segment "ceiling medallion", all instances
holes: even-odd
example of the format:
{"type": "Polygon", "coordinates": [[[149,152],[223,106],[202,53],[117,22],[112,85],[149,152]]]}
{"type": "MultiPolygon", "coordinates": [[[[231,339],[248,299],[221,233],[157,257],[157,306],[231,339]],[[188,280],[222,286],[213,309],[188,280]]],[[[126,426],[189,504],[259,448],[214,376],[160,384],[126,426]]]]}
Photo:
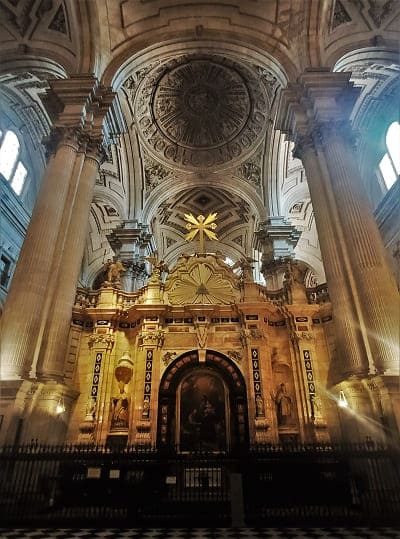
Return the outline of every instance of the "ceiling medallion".
{"type": "Polygon", "coordinates": [[[249,93],[243,79],[236,71],[206,60],[196,60],[179,66],[165,73],[158,82],[153,99],[153,111],[155,122],[162,133],[174,143],[190,150],[218,148],[231,141],[240,133],[249,117],[250,109],[249,93]]]}
{"type": "Polygon", "coordinates": [[[178,61],[171,61],[152,70],[143,81],[136,95],[135,110],[141,140],[153,156],[174,167],[192,170],[215,168],[234,160],[244,160],[263,134],[268,110],[268,99],[264,89],[256,75],[251,69],[226,58],[187,56],[178,61]]]}

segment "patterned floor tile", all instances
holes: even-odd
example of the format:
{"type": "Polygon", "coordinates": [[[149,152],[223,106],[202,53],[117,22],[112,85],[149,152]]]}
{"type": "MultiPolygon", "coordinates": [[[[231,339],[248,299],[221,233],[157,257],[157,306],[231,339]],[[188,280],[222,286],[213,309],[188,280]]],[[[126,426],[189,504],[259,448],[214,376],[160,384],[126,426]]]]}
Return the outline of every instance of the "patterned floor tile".
{"type": "Polygon", "coordinates": [[[275,528],[152,528],[139,528],[123,529],[116,528],[102,529],[86,528],[88,529],[49,528],[27,529],[29,528],[8,529],[0,528],[0,539],[312,539],[316,538],[323,539],[400,539],[400,528],[380,527],[372,528],[362,527],[346,528],[342,527],[328,528],[275,528]]]}

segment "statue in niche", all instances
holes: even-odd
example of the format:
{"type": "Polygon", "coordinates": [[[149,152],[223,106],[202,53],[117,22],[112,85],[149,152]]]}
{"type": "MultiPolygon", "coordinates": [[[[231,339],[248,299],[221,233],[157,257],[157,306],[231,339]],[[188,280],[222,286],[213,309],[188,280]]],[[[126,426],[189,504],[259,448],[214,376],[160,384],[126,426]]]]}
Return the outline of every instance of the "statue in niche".
{"type": "Polygon", "coordinates": [[[259,395],[257,395],[255,399],[256,405],[256,415],[257,417],[261,417],[265,415],[264,403],[263,398],[259,395]]]}
{"type": "Polygon", "coordinates": [[[129,401],[127,393],[125,391],[125,385],[123,381],[119,381],[120,392],[118,396],[112,399],[113,405],[113,413],[111,423],[111,430],[124,430],[128,429],[129,419],[129,401]]]}
{"type": "Polygon", "coordinates": [[[142,413],[142,419],[149,419],[150,415],[150,397],[148,396],[147,395],[144,399],[142,413]]]}
{"type": "Polygon", "coordinates": [[[115,376],[117,380],[119,389],[118,395],[112,398],[112,410],[110,431],[127,431],[129,426],[129,398],[126,389],[126,385],[131,381],[133,370],[133,364],[128,353],[126,352],[119,361],[115,370],[115,376]]]}
{"type": "Polygon", "coordinates": [[[94,397],[90,397],[87,403],[86,410],[86,420],[93,420],[95,419],[96,411],[96,400],[94,397]]]}
{"type": "Polygon", "coordinates": [[[275,395],[271,395],[275,403],[277,413],[278,425],[283,426],[291,423],[293,407],[292,399],[288,393],[286,387],[285,383],[281,383],[275,395]]]}

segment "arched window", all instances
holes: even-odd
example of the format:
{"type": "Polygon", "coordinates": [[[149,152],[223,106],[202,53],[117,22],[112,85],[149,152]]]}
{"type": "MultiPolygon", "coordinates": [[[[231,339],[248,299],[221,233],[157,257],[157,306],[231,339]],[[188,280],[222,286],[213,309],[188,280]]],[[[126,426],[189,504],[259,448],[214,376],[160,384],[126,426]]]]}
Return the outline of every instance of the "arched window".
{"type": "Polygon", "coordinates": [[[392,161],[395,170],[398,176],[400,173],[400,122],[393,122],[390,126],[387,132],[386,139],[386,143],[389,155],[392,161]]]}
{"type": "Polygon", "coordinates": [[[2,138],[2,132],[0,132],[0,172],[9,183],[16,194],[20,196],[27,176],[27,169],[19,158],[20,154],[20,143],[16,134],[12,130],[8,130],[2,138]]]}
{"type": "Polygon", "coordinates": [[[10,177],[13,170],[18,157],[19,149],[20,145],[17,137],[13,131],[7,131],[1,145],[0,150],[0,173],[2,173],[6,180],[10,180],[10,177]]]}
{"type": "Polygon", "coordinates": [[[379,163],[379,168],[387,188],[389,190],[397,180],[400,173],[400,122],[393,122],[389,127],[386,134],[386,145],[387,151],[379,163]]]}

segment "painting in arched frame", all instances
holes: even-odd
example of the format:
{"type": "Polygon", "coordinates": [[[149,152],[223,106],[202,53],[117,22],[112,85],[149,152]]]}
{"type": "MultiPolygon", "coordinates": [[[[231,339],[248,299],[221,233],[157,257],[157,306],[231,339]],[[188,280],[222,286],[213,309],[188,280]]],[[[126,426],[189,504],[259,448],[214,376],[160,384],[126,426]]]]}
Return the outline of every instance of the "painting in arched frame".
{"type": "Polygon", "coordinates": [[[182,380],[178,388],[177,409],[177,416],[179,427],[176,442],[182,451],[202,450],[207,451],[223,451],[227,449],[228,431],[229,422],[227,415],[229,408],[227,401],[227,391],[223,379],[209,369],[204,368],[193,371],[182,380]]]}

